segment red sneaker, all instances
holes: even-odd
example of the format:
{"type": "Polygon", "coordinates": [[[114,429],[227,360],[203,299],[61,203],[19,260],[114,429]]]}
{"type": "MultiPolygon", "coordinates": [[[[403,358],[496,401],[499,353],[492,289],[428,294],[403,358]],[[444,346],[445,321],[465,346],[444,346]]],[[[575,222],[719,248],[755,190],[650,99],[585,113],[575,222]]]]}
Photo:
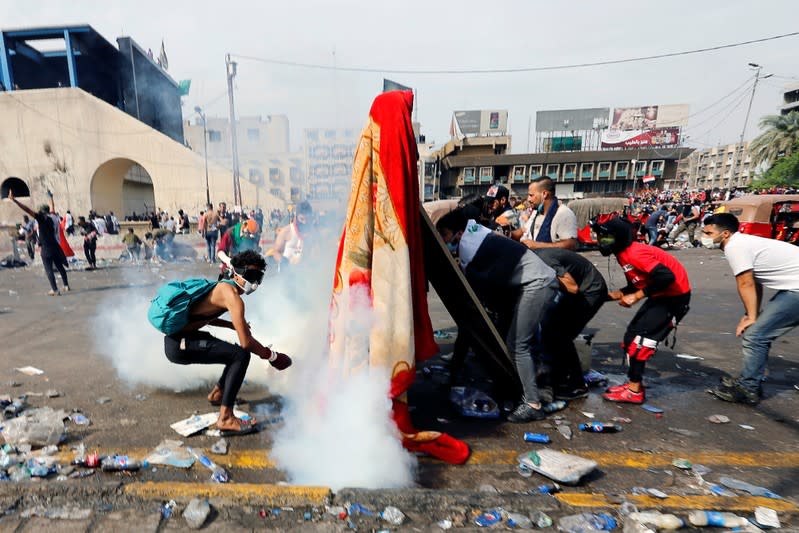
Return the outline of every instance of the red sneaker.
{"type": "MultiPolygon", "coordinates": [[[[622,391],[628,388],[628,383],[624,383],[624,384],[608,387],[605,392],[610,393],[614,393],[622,391]]],[[[645,394],[645,388],[642,384],[640,387],[641,392],[645,394]]]]}
{"type": "Polygon", "coordinates": [[[618,402],[638,404],[643,404],[645,400],[645,394],[643,389],[639,392],[634,392],[625,386],[623,390],[613,392],[609,392],[602,395],[604,399],[611,401],[618,402]]]}

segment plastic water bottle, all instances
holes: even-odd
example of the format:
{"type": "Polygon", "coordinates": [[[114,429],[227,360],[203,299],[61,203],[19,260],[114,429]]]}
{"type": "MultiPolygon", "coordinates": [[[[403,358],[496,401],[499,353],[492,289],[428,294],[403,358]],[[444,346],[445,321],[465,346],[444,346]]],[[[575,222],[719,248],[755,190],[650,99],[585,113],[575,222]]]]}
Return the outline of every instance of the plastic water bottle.
{"type": "Polygon", "coordinates": [[[229,480],[229,474],[225,469],[217,465],[205,455],[197,452],[191,448],[188,448],[188,451],[204,466],[212,472],[211,481],[219,483],[227,483],[229,480]]]}
{"type": "Polygon", "coordinates": [[[622,431],[622,426],[615,424],[608,424],[600,422],[594,422],[590,423],[584,423],[579,425],[579,429],[582,431],[597,433],[613,433],[622,431]]]}
{"type": "Polygon", "coordinates": [[[570,533],[589,533],[594,531],[611,530],[615,529],[617,524],[615,519],[611,515],[604,513],[599,514],[583,513],[562,517],[558,522],[558,530],[570,533]]]}
{"type": "Polygon", "coordinates": [[[724,512],[706,511],[698,510],[689,512],[688,519],[691,524],[698,527],[710,526],[731,528],[747,526],[749,522],[746,518],[738,516],[732,513],[724,512]]]}
{"type": "Polygon", "coordinates": [[[646,512],[633,512],[629,514],[628,518],[648,526],[653,526],[659,530],[662,529],[671,530],[678,529],[684,526],[684,521],[678,517],[672,514],[667,514],[656,511],[650,511],[646,512]]]}

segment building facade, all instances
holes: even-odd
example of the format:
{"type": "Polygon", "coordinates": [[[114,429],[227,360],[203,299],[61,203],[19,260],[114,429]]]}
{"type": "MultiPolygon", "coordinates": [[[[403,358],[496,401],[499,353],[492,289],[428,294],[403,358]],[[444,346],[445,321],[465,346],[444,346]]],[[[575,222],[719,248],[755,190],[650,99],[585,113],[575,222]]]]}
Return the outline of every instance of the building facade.
{"type": "Polygon", "coordinates": [[[694,189],[708,189],[734,187],[747,187],[753,179],[755,169],[751,167],[751,161],[748,149],[749,141],[742,143],[729,144],[695,151],[679,163],[678,175],[688,187],[694,189]]]}
{"type": "Polygon", "coordinates": [[[305,167],[307,178],[308,196],[311,201],[332,208],[346,205],[351,189],[351,178],[353,161],[359,138],[359,131],[353,128],[342,129],[324,128],[304,129],[303,136],[303,151],[305,167]]]}
{"type": "Polygon", "coordinates": [[[782,92],[783,98],[780,107],[780,114],[785,115],[793,111],[799,111],[799,83],[794,83],[784,87],[782,92]]]}

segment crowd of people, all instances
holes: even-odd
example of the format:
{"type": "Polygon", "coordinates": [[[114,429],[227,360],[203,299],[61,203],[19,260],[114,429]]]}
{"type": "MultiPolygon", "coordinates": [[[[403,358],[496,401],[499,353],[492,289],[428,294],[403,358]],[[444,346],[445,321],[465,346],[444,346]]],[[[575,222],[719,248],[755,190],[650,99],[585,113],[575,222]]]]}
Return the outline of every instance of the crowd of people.
{"type": "MultiPolygon", "coordinates": [[[[754,405],[760,400],[770,342],[799,325],[799,247],[783,242],[739,233],[737,217],[729,213],[713,214],[714,195],[703,193],[649,191],[630,199],[629,211],[596,218],[592,225],[601,255],[616,257],[628,284],[619,290],[609,290],[601,274],[592,263],[576,252],[578,232],[576,215],[556,198],[554,182],[547,177],[530,183],[526,202],[515,202],[505,186],[492,186],[485,195],[473,195],[451,203],[450,211],[434,221],[440,235],[457,260],[472,288],[492,315],[512,357],[525,394],[508,418],[512,423],[545,419],[551,401],[583,398],[589,394],[573,341],[606,302],[615,302],[625,308],[639,307],[627,326],[621,342],[628,365],[628,382],[607,389],[602,397],[607,401],[637,404],[645,403],[644,370],[647,362],[689,312],[692,288],[688,275],[678,258],[667,250],[685,231],[688,244],[723,249],[736,277],[738,292],[746,311],[735,332],[742,338],[744,366],[738,379],[726,379],[712,392],[723,400],[754,405]],[[763,286],[779,291],[768,303],[761,302],[763,286]]],[[[460,367],[471,344],[468,331],[459,330],[453,353],[453,371],[460,367]]]]}

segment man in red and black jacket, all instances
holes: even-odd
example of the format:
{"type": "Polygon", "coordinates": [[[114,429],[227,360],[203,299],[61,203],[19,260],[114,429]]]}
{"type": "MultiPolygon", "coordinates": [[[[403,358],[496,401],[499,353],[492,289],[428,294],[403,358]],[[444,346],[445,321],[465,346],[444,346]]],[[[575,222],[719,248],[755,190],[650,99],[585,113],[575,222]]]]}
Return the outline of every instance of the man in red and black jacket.
{"type": "Polygon", "coordinates": [[[659,344],[688,312],[691,288],[685,269],[675,257],[659,248],[634,242],[632,225],[619,218],[614,218],[594,226],[602,255],[607,256],[614,254],[623,270],[628,283],[626,287],[609,293],[608,297],[624,307],[631,307],[641,300],[647,298],[628,326],[624,336],[623,347],[629,363],[628,383],[609,388],[603,396],[606,400],[639,404],[645,402],[645,391],[642,383],[643,373],[646,362],[655,352],[659,344]]]}

